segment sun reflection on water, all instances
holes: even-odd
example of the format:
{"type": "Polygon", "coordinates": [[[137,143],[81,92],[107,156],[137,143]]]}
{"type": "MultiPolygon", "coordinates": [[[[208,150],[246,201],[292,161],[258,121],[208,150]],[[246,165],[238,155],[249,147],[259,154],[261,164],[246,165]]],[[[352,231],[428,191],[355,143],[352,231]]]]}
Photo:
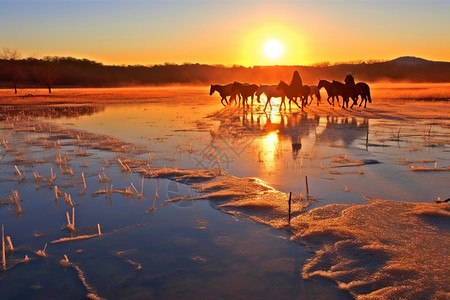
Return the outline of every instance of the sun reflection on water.
{"type": "Polygon", "coordinates": [[[260,153],[260,161],[264,162],[265,167],[268,172],[272,172],[275,171],[276,163],[276,158],[277,148],[279,145],[279,138],[278,134],[279,130],[275,130],[270,132],[262,138],[260,145],[261,148],[260,153]]]}

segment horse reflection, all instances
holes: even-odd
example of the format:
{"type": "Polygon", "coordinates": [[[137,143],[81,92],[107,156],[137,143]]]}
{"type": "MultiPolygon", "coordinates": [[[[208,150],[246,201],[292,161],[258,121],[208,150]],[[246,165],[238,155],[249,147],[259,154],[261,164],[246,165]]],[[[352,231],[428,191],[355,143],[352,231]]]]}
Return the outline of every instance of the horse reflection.
{"type": "Polygon", "coordinates": [[[312,143],[319,143],[323,145],[345,147],[355,146],[355,141],[359,142],[363,145],[368,143],[368,133],[369,123],[368,119],[352,117],[326,116],[321,117],[315,114],[307,113],[263,113],[250,110],[246,111],[224,111],[215,119],[220,122],[218,127],[212,134],[212,139],[225,140],[228,145],[238,146],[236,152],[241,151],[241,145],[249,145],[262,138],[266,142],[273,140],[279,145],[290,143],[292,158],[297,159],[302,150],[304,150],[306,141],[313,139],[312,143]]]}
{"type": "Polygon", "coordinates": [[[367,148],[368,138],[369,120],[365,118],[347,117],[327,116],[325,129],[316,137],[319,141],[323,143],[327,143],[331,145],[341,145],[347,148],[353,144],[357,140],[364,141],[367,148]]]}
{"type": "MultiPolygon", "coordinates": [[[[292,155],[293,159],[296,159],[302,147],[302,139],[309,136],[319,124],[320,117],[316,115],[300,114],[258,114],[256,115],[251,112],[247,112],[242,115],[241,124],[232,124],[236,127],[246,132],[255,134],[257,136],[266,137],[276,132],[278,142],[279,141],[289,140],[292,146],[292,155]]],[[[241,138],[241,134],[235,136],[241,138]]]]}

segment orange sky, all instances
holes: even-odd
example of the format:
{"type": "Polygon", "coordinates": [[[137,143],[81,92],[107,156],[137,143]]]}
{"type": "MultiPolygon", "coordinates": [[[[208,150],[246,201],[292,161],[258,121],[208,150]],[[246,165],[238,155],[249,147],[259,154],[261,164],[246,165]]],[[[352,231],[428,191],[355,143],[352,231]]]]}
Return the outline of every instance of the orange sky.
{"type": "Polygon", "coordinates": [[[18,48],[24,56],[42,56],[51,55],[93,59],[108,64],[139,64],[148,65],[166,63],[201,63],[230,65],[237,64],[248,66],[257,65],[307,65],[326,61],[335,62],[376,59],[387,60],[406,55],[417,56],[432,60],[450,61],[450,39],[447,32],[450,27],[450,2],[412,1],[271,1],[127,1],[7,1],[1,0],[0,5],[0,47],[18,48]],[[264,43],[270,39],[280,40],[284,47],[284,54],[279,59],[271,59],[263,54],[264,43]]]}

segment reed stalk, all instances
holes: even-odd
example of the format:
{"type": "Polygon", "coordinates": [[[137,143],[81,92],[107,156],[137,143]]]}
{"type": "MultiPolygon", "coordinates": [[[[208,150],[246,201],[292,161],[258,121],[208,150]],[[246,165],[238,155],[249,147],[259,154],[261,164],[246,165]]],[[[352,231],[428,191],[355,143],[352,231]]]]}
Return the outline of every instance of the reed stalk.
{"type": "Polygon", "coordinates": [[[73,206],[72,208],[72,226],[74,227],[75,212],[75,210],[73,206]]]}
{"type": "Polygon", "coordinates": [[[20,180],[22,180],[24,178],[22,174],[16,165],[14,165],[14,167],[19,176],[20,180]]]}
{"type": "Polygon", "coordinates": [[[103,180],[106,181],[110,182],[111,180],[105,173],[104,167],[102,168],[103,176],[103,180]]]}
{"type": "Polygon", "coordinates": [[[6,270],[6,264],[5,247],[4,230],[4,226],[2,223],[2,268],[5,272],[6,270]]]}
{"type": "Polygon", "coordinates": [[[35,254],[41,257],[47,257],[46,253],[45,252],[47,245],[47,243],[46,243],[43,249],[44,250],[39,250],[35,252],[35,254]]]}
{"type": "Polygon", "coordinates": [[[10,236],[6,236],[6,240],[8,244],[8,251],[13,252],[14,250],[14,249],[10,236]]]}
{"type": "Polygon", "coordinates": [[[69,212],[66,212],[66,216],[68,225],[66,227],[67,230],[71,231],[75,231],[74,221],[75,211],[73,206],[72,208],[72,220],[71,220],[69,212]]]}
{"type": "Polygon", "coordinates": [[[290,192],[289,195],[288,210],[288,224],[290,224],[291,218],[291,202],[292,192],[290,192]]]}
{"type": "Polygon", "coordinates": [[[82,176],[84,187],[85,190],[87,190],[87,188],[85,178],[83,171],[81,174],[82,176]]]}
{"type": "Polygon", "coordinates": [[[131,171],[130,167],[126,164],[124,164],[119,158],[117,159],[120,164],[122,167],[122,171],[128,171],[132,172],[131,171]]]}
{"type": "Polygon", "coordinates": [[[139,198],[140,196],[140,195],[133,183],[131,183],[131,185],[134,190],[138,196],[139,198]]]}
{"type": "Polygon", "coordinates": [[[60,260],[60,264],[65,267],[69,267],[70,266],[70,262],[66,254],[64,254],[64,259],[62,259],[60,260]]]}
{"type": "Polygon", "coordinates": [[[7,150],[9,150],[9,148],[6,141],[4,137],[2,137],[2,142],[4,146],[6,149],[7,150]]]}
{"type": "Polygon", "coordinates": [[[306,190],[306,197],[309,197],[309,189],[307,176],[305,176],[305,180],[306,190]]]}

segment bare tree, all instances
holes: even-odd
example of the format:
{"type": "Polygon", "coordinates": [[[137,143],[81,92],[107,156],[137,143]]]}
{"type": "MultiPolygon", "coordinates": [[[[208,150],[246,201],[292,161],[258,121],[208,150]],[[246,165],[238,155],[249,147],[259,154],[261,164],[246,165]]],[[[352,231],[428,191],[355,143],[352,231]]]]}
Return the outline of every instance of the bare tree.
{"type": "Polygon", "coordinates": [[[35,67],[34,74],[37,80],[39,81],[46,86],[50,94],[51,94],[52,90],[51,90],[57,76],[58,66],[58,61],[59,63],[58,57],[51,57],[47,56],[40,60],[38,65],[35,67]]]}
{"type": "Polygon", "coordinates": [[[24,79],[24,74],[22,70],[21,61],[22,57],[18,49],[4,48],[1,54],[0,55],[1,58],[9,61],[9,67],[8,65],[9,70],[10,78],[13,84],[15,94],[17,94],[17,86],[20,80],[24,79]]]}

